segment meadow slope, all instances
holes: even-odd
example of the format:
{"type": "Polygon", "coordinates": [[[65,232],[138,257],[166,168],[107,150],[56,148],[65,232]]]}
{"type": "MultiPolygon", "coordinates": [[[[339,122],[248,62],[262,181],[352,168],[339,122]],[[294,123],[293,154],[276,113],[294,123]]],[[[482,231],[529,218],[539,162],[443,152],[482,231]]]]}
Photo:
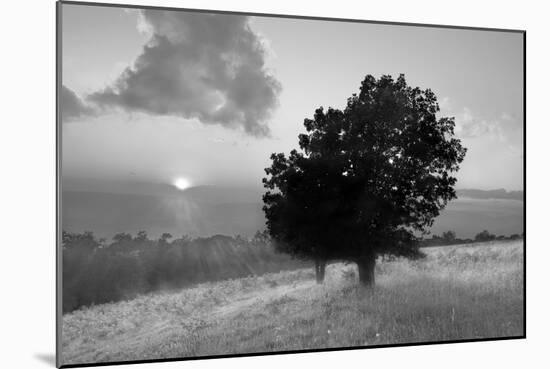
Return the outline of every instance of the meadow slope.
{"type": "Polygon", "coordinates": [[[523,335],[523,241],[426,248],[427,258],[418,261],[396,260],[377,263],[376,287],[369,291],[358,286],[356,268],[353,264],[334,263],[328,267],[325,284],[315,284],[313,269],[304,269],[204,284],[180,291],[144,295],[130,301],[99,305],[74,311],[63,316],[62,364],[166,358],[355,346],[513,336],[523,335]]]}

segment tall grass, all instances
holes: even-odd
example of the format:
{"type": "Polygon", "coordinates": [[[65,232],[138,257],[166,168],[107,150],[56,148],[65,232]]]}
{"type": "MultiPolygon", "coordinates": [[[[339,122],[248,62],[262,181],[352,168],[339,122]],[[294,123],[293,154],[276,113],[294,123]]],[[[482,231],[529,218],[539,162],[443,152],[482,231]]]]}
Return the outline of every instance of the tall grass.
{"type": "Polygon", "coordinates": [[[63,355],[65,364],[98,361],[131,360],[338,347],[515,336],[523,334],[523,242],[509,242],[479,245],[453,246],[426,249],[427,258],[417,261],[398,260],[378,263],[376,272],[377,282],[375,289],[365,290],[358,286],[356,266],[338,263],[328,266],[326,282],[322,286],[315,283],[313,270],[306,269],[205,284],[175,293],[145,295],[130,301],[102,305],[75,311],[63,317],[63,355]]]}

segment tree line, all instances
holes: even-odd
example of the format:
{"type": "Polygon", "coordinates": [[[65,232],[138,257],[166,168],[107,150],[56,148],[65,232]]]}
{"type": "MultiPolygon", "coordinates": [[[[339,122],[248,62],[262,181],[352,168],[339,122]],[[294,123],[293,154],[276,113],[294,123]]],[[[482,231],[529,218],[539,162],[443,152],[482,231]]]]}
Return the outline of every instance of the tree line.
{"type": "Polygon", "coordinates": [[[502,235],[498,235],[493,234],[486,230],[483,231],[476,234],[473,239],[471,238],[466,238],[464,239],[456,237],[456,233],[451,230],[444,232],[440,235],[434,235],[430,238],[426,238],[422,239],[419,243],[421,247],[439,246],[463,244],[483,242],[494,241],[499,241],[518,240],[523,238],[525,234],[512,234],[508,236],[502,235]]]}

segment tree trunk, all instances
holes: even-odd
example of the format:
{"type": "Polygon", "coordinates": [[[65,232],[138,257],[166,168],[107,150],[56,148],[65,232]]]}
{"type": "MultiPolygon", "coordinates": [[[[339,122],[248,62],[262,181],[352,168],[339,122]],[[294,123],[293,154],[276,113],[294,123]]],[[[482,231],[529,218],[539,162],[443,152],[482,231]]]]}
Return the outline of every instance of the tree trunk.
{"type": "Polygon", "coordinates": [[[316,280],[317,284],[322,284],[324,280],[325,274],[326,261],[318,259],[316,259],[315,262],[315,266],[316,280]]]}
{"type": "Polygon", "coordinates": [[[375,271],[376,255],[373,253],[366,253],[360,257],[357,261],[359,276],[359,280],[362,286],[369,287],[373,287],[375,283],[375,271]]]}

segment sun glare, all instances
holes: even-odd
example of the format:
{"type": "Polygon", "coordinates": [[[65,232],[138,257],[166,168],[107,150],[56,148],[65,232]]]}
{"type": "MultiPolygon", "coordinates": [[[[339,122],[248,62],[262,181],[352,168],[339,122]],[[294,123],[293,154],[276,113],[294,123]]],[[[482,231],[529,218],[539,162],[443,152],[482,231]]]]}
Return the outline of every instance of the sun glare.
{"type": "Polygon", "coordinates": [[[184,190],[190,187],[191,185],[189,181],[189,180],[186,179],[181,177],[174,180],[173,185],[180,190],[184,190]]]}

